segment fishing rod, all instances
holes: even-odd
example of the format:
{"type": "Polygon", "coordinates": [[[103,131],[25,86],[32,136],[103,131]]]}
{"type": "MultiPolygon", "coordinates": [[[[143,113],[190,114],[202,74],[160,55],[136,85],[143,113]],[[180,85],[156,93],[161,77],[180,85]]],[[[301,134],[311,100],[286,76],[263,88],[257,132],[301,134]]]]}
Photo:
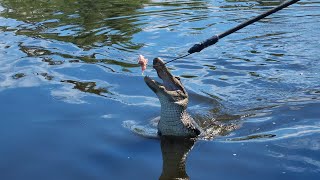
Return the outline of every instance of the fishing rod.
{"type": "Polygon", "coordinates": [[[241,29],[270,15],[299,1],[301,0],[290,0],[283,3],[278,6],[271,9],[261,14],[242,23],[220,34],[216,35],[213,36],[200,43],[198,43],[194,45],[188,50],[188,54],[183,55],[166,62],[165,64],[169,63],[174,61],[188,56],[196,52],[199,52],[208,47],[216,43],[221,39],[241,29]]]}

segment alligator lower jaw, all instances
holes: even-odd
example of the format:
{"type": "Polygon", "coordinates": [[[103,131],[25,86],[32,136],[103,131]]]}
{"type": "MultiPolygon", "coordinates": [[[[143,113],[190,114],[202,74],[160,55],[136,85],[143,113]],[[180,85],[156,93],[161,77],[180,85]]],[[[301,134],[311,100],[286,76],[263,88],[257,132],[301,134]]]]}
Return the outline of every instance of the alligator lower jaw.
{"type": "Polygon", "coordinates": [[[147,76],[145,76],[144,79],[145,83],[147,84],[150,89],[156,93],[161,89],[165,89],[165,88],[162,83],[156,81],[147,76]]]}

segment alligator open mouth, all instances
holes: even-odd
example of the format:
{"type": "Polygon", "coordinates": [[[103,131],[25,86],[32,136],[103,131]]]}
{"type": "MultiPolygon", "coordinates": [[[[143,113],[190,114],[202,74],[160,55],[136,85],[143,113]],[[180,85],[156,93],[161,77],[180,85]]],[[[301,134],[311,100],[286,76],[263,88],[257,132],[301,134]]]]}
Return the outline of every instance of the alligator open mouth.
{"type": "Polygon", "coordinates": [[[159,91],[163,91],[167,93],[174,92],[178,92],[182,93],[186,95],[187,94],[181,82],[180,83],[180,78],[173,76],[165,65],[165,63],[159,58],[155,58],[153,61],[153,66],[154,68],[157,72],[159,78],[162,79],[163,83],[158,82],[154,80],[147,76],[146,75],[144,79],[146,83],[155,93],[158,93],[159,91]]]}

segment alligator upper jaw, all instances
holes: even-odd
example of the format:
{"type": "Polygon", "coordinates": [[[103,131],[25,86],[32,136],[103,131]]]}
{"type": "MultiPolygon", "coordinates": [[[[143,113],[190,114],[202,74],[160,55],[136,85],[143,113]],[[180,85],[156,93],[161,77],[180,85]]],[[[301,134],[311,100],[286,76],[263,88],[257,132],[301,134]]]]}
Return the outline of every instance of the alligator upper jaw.
{"type": "Polygon", "coordinates": [[[158,82],[154,80],[147,76],[146,75],[144,79],[149,88],[151,89],[156,93],[160,91],[163,91],[167,93],[168,94],[176,92],[181,91],[180,93],[186,94],[186,92],[181,82],[180,83],[180,79],[172,75],[168,69],[165,65],[163,61],[159,58],[155,58],[153,61],[153,66],[154,68],[157,72],[159,78],[162,79],[163,83],[158,82]]]}

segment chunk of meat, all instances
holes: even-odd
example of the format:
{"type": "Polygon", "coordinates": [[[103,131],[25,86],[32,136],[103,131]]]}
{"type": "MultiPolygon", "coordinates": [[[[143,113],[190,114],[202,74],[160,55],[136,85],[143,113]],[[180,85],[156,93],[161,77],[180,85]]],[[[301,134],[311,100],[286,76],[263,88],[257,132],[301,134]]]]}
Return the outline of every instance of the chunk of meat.
{"type": "Polygon", "coordinates": [[[148,59],[146,59],[143,55],[139,55],[138,60],[138,64],[140,64],[142,72],[143,74],[144,70],[146,70],[148,61],[148,59]]]}

